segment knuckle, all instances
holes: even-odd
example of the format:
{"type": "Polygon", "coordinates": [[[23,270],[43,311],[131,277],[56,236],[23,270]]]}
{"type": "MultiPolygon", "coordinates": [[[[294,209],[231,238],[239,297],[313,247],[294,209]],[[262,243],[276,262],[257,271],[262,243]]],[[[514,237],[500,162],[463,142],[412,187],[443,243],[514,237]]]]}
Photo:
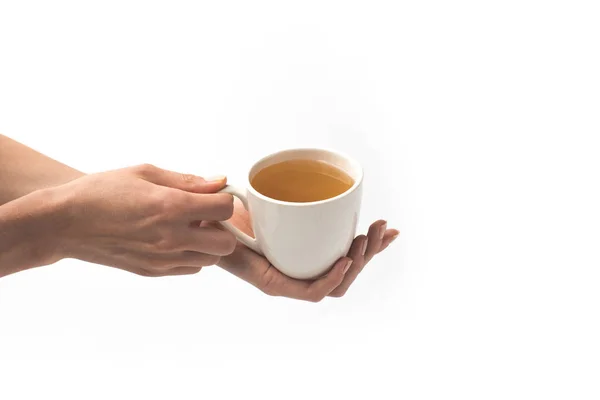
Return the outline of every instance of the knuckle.
{"type": "Polygon", "coordinates": [[[183,267],[179,268],[176,268],[168,272],[166,275],[191,275],[199,273],[202,268],[200,267],[183,267]]]}
{"type": "Polygon", "coordinates": [[[134,167],[135,172],[143,176],[150,174],[158,169],[157,167],[152,164],[146,163],[142,164],[141,164],[134,167]]]}
{"type": "Polygon", "coordinates": [[[150,259],[145,262],[145,264],[142,269],[147,276],[160,276],[164,274],[164,273],[168,268],[165,266],[159,261],[155,259],[150,259]]]}
{"type": "Polygon", "coordinates": [[[309,294],[308,298],[307,298],[309,302],[317,303],[323,300],[325,296],[323,294],[319,293],[311,293],[313,294],[309,294]]]}
{"type": "MultiPolygon", "coordinates": [[[[152,246],[155,251],[159,253],[162,253],[171,251],[176,250],[174,244],[172,240],[165,236],[160,236],[153,244],[152,246]]],[[[160,261],[155,259],[151,261],[155,261],[158,262],[160,261]]]]}
{"type": "Polygon", "coordinates": [[[153,203],[152,206],[155,211],[160,214],[172,214],[178,212],[181,208],[184,199],[183,198],[184,194],[177,191],[170,191],[168,195],[161,190],[156,194],[153,197],[151,201],[153,203]]]}
{"type": "Polygon", "coordinates": [[[209,266],[217,264],[220,260],[220,256],[214,255],[206,255],[202,260],[200,263],[201,266],[209,266]]]}
{"type": "Polygon", "coordinates": [[[237,240],[235,236],[231,233],[230,232],[226,232],[227,236],[226,234],[224,241],[223,239],[223,255],[229,255],[234,252],[235,249],[237,245],[237,240]]]}
{"type": "Polygon", "coordinates": [[[146,205],[149,212],[153,214],[160,214],[164,212],[167,208],[169,202],[165,195],[163,190],[154,190],[146,195],[146,205]]]}
{"type": "Polygon", "coordinates": [[[170,215],[171,214],[177,213],[181,208],[181,203],[175,198],[171,197],[167,197],[162,200],[160,208],[161,208],[162,212],[162,213],[170,215]]]}
{"type": "Polygon", "coordinates": [[[181,173],[180,176],[182,181],[185,185],[189,185],[195,182],[195,176],[191,174],[181,173]]]}
{"type": "Polygon", "coordinates": [[[155,276],[154,273],[149,270],[144,268],[140,268],[140,269],[133,270],[135,274],[146,277],[151,277],[155,276]]]}
{"type": "Polygon", "coordinates": [[[343,297],[346,293],[346,289],[337,289],[333,291],[329,294],[330,297],[334,297],[338,298],[343,297]]]}
{"type": "Polygon", "coordinates": [[[224,193],[220,193],[215,195],[219,197],[217,197],[216,205],[216,209],[218,216],[219,220],[226,220],[230,218],[233,214],[234,207],[232,195],[224,193]]]}

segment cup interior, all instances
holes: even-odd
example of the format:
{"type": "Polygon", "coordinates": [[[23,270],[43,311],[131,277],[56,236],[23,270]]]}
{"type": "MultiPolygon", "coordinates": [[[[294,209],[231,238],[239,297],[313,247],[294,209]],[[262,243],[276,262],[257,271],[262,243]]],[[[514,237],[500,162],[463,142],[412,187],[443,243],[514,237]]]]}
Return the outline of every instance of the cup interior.
{"type": "MultiPolygon", "coordinates": [[[[335,151],[320,149],[305,148],[301,149],[294,149],[282,151],[265,157],[257,162],[251,169],[248,177],[250,183],[259,171],[271,165],[291,160],[311,160],[327,162],[343,171],[351,177],[354,182],[353,186],[343,193],[333,198],[334,199],[347,193],[352,191],[361,183],[363,175],[362,169],[358,162],[343,154],[335,151]]],[[[259,192],[250,185],[250,187],[255,192],[261,196],[259,192]]],[[[294,204],[308,204],[306,203],[291,203],[294,204]]],[[[326,198],[324,201],[331,200],[326,198]]]]}

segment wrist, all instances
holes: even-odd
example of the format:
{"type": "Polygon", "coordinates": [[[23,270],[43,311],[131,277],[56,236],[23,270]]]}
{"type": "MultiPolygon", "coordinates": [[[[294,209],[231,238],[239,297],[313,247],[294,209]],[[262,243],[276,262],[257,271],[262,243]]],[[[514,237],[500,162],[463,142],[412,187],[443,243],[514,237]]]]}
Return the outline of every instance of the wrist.
{"type": "Polygon", "coordinates": [[[34,202],[39,205],[37,212],[37,228],[38,241],[43,242],[40,246],[42,254],[44,255],[48,264],[53,263],[69,256],[67,243],[68,233],[72,224],[72,218],[70,210],[71,201],[67,191],[63,190],[62,186],[39,190],[31,194],[34,202]]]}
{"type": "Polygon", "coordinates": [[[39,190],[0,206],[0,276],[10,273],[30,268],[51,264],[66,257],[63,239],[66,226],[69,222],[66,198],[53,188],[39,190]]]}

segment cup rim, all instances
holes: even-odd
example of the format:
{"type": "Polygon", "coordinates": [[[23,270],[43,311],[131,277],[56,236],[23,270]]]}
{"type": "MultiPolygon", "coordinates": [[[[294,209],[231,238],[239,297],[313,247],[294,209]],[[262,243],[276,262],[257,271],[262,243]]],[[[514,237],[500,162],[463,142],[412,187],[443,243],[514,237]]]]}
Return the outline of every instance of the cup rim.
{"type": "Polygon", "coordinates": [[[329,203],[337,200],[349,195],[358,189],[358,188],[362,183],[364,174],[363,169],[359,162],[357,160],[343,152],[326,148],[319,148],[303,147],[301,148],[292,148],[272,153],[263,157],[254,163],[250,169],[247,176],[248,184],[248,189],[254,196],[270,203],[288,206],[299,207],[305,207],[329,203]],[[317,151],[330,153],[349,161],[357,172],[357,176],[354,180],[354,184],[346,191],[336,196],[321,200],[309,202],[293,202],[278,200],[264,195],[256,190],[251,183],[250,175],[257,165],[277,155],[298,151],[317,151]]]}

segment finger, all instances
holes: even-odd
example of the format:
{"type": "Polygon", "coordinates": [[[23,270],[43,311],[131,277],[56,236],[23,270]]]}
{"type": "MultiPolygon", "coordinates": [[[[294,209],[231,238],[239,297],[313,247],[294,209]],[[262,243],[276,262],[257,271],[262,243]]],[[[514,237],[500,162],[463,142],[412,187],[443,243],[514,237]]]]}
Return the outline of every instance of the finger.
{"type": "Polygon", "coordinates": [[[314,302],[319,302],[333,291],[343,282],[345,274],[351,267],[353,263],[352,259],[345,257],[337,262],[327,275],[317,280],[310,285],[305,295],[302,299],[314,302]]]}
{"type": "Polygon", "coordinates": [[[140,275],[150,277],[160,277],[178,275],[188,275],[195,274],[201,271],[202,267],[177,267],[172,269],[162,270],[142,270],[138,272],[133,272],[140,275]]]}
{"type": "Polygon", "coordinates": [[[233,213],[233,196],[227,193],[205,194],[199,194],[185,193],[185,196],[178,196],[176,200],[178,203],[176,208],[180,218],[185,218],[190,220],[224,221],[230,219],[233,213]]]}
{"type": "Polygon", "coordinates": [[[355,238],[347,255],[354,260],[361,260],[364,256],[366,252],[368,245],[368,237],[364,235],[360,235],[355,238]]]}
{"type": "MultiPolygon", "coordinates": [[[[234,197],[234,208],[232,217],[228,221],[243,232],[251,237],[255,238],[251,223],[251,219],[249,213],[244,209],[242,204],[240,200],[234,197]]],[[[207,225],[217,227],[223,230],[227,230],[220,224],[215,222],[205,221],[196,221],[195,226],[205,226],[207,225]]]]}
{"type": "Polygon", "coordinates": [[[166,270],[175,268],[180,266],[193,267],[201,267],[213,265],[220,261],[220,256],[191,251],[179,251],[181,252],[176,252],[161,254],[153,254],[150,258],[146,259],[144,269],[153,270],[166,270]]]}
{"type": "Polygon", "coordinates": [[[182,231],[182,235],[186,236],[182,240],[183,246],[182,250],[189,250],[197,252],[221,256],[225,256],[231,254],[235,249],[237,242],[236,237],[230,232],[221,227],[215,226],[209,226],[203,225],[203,226],[192,228],[188,230],[182,231]]]}
{"type": "Polygon", "coordinates": [[[164,271],[164,275],[156,275],[159,276],[180,275],[189,275],[199,273],[202,269],[202,267],[192,267],[182,266],[180,267],[172,268],[172,269],[164,271]]]}
{"type": "Polygon", "coordinates": [[[364,258],[365,258],[365,263],[368,263],[375,254],[380,250],[383,237],[387,228],[387,222],[383,220],[380,220],[373,223],[370,227],[368,233],[368,243],[364,258]]]}
{"type": "Polygon", "coordinates": [[[238,243],[234,252],[228,256],[221,259],[218,264],[222,268],[230,273],[260,289],[263,288],[267,271],[271,268],[270,264],[267,259],[259,255],[241,243],[238,243]]]}
{"type": "Polygon", "coordinates": [[[265,293],[272,296],[282,296],[302,300],[316,302],[321,300],[343,281],[344,271],[351,259],[347,258],[341,258],[325,276],[315,281],[309,281],[293,279],[280,272],[265,259],[239,243],[236,249],[231,255],[221,259],[219,266],[256,287],[265,293]]]}
{"type": "Polygon", "coordinates": [[[297,293],[295,298],[300,298],[300,296],[308,290],[311,282],[298,280],[288,277],[279,271],[265,258],[259,255],[239,242],[234,252],[230,255],[221,259],[219,266],[232,274],[256,287],[268,295],[277,296],[285,296],[290,297],[289,293],[297,293]]]}
{"type": "Polygon", "coordinates": [[[151,270],[143,268],[121,267],[119,269],[142,276],[147,277],[160,277],[172,275],[184,275],[195,274],[201,271],[202,267],[178,267],[170,269],[162,270],[151,270]]]}
{"type": "Polygon", "coordinates": [[[400,233],[398,230],[394,229],[388,229],[385,233],[382,242],[381,246],[378,252],[379,253],[386,249],[394,240],[396,240],[400,233]]]}
{"type": "Polygon", "coordinates": [[[312,282],[290,278],[281,273],[271,266],[271,270],[276,278],[267,279],[267,283],[266,287],[262,288],[263,292],[275,296],[282,296],[295,299],[313,302],[319,302],[338,286],[343,280],[345,272],[352,262],[350,258],[341,258],[326,275],[312,282]]]}
{"type": "Polygon", "coordinates": [[[174,259],[180,261],[173,266],[200,267],[211,266],[216,264],[220,261],[221,257],[217,255],[213,255],[199,252],[191,251],[184,251],[180,253],[176,253],[174,259]]]}
{"type": "Polygon", "coordinates": [[[353,261],[352,265],[345,275],[342,283],[328,295],[334,297],[339,297],[343,296],[362,270],[366,264],[364,258],[368,243],[368,237],[364,235],[360,235],[354,240],[350,249],[348,255],[353,261]]]}
{"type": "Polygon", "coordinates": [[[215,225],[208,225],[196,222],[190,223],[188,227],[182,226],[172,225],[168,233],[161,238],[145,245],[144,250],[150,254],[170,254],[188,251],[189,252],[215,256],[223,256],[231,254],[235,249],[237,240],[233,233],[215,225]]]}
{"type": "Polygon", "coordinates": [[[226,184],[226,176],[217,176],[206,179],[195,175],[176,172],[162,169],[149,164],[144,164],[139,166],[133,167],[136,174],[146,180],[158,185],[182,190],[195,193],[214,193],[222,189],[226,184]]]}

